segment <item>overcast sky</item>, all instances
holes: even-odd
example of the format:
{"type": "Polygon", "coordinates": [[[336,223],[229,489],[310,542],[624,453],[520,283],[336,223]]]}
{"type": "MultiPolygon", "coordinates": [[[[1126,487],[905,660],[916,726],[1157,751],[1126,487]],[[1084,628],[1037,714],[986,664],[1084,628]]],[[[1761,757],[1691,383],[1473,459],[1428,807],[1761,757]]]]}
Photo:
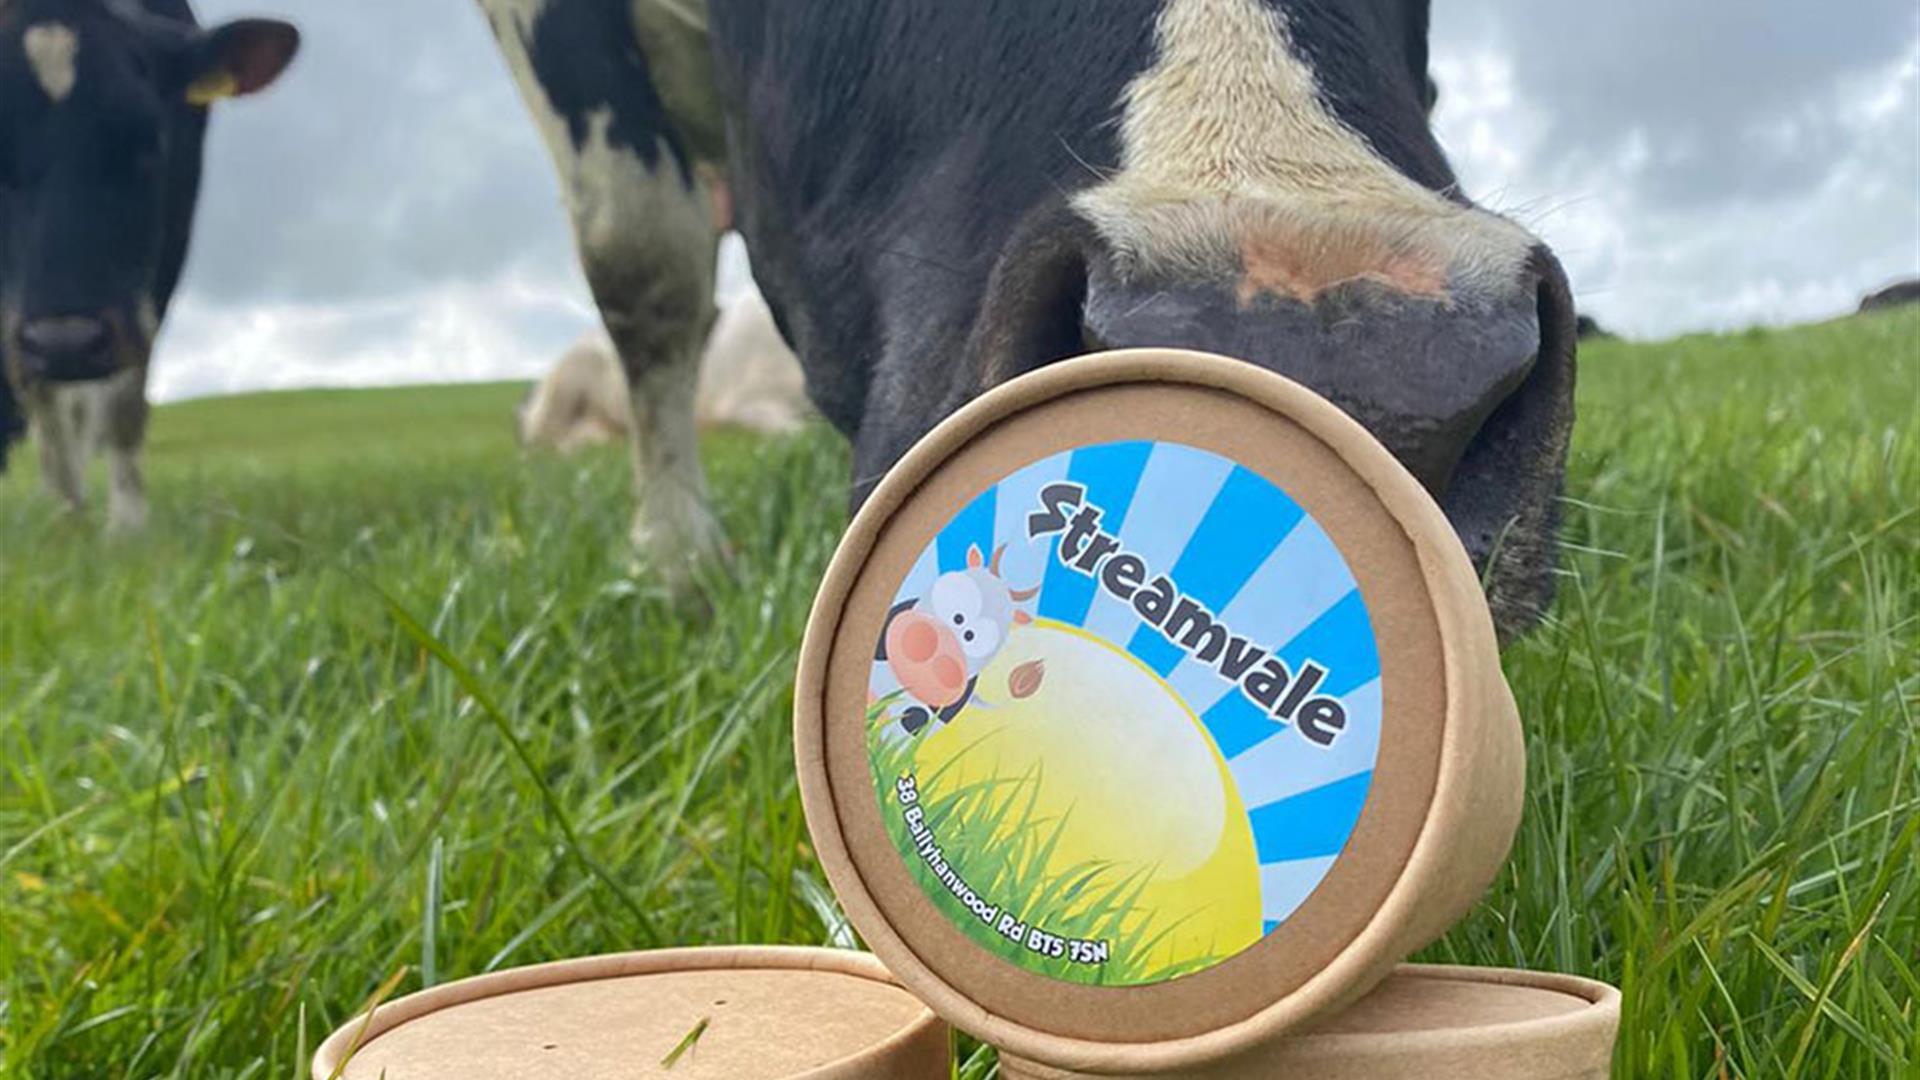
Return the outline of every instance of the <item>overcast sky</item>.
{"type": "MultiPolygon", "coordinates": [[[[1438,127],[1470,194],[1539,231],[1566,260],[1583,308],[1614,329],[1639,337],[1828,317],[1852,309],[1864,291],[1920,271],[1920,14],[1912,0],[1612,0],[1605,4],[1499,0],[1434,0],[1438,127]]],[[[197,0],[203,22],[272,10],[301,23],[306,45],[293,71],[267,96],[223,105],[215,120],[194,256],[156,361],[154,389],[163,399],[265,387],[441,381],[532,376],[591,322],[593,312],[574,260],[552,170],[472,0],[197,0]]],[[[739,288],[746,270],[737,241],[723,270],[723,293],[739,288]]]]}

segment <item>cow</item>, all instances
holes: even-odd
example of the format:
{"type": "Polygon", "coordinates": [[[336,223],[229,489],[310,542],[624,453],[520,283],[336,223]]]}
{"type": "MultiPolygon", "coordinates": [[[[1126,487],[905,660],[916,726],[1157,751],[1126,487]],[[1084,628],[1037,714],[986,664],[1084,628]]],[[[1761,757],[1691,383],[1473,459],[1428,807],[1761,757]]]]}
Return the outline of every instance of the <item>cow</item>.
{"type": "Polygon", "coordinates": [[[1858,311],[1863,314],[1877,311],[1888,310],[1911,304],[1920,303],[1920,279],[1908,279],[1891,284],[1876,291],[1863,298],[1859,305],[1858,311]]]}
{"type": "MultiPolygon", "coordinates": [[[[798,361],[782,340],[762,297],[750,290],[727,304],[714,326],[703,353],[694,415],[699,429],[737,428],[765,435],[787,435],[800,429],[811,414],[798,361]]],[[[570,453],[579,448],[629,439],[632,429],[630,391],[618,354],[604,331],[596,328],[571,346],[515,409],[516,432],[521,445],[570,453]]]]}
{"type": "Polygon", "coordinates": [[[147,516],[141,457],[148,417],[145,383],[154,340],[180,278],[195,212],[209,107],[220,99],[256,93],[274,82],[293,59],[301,41],[296,28],[280,20],[244,19],[202,30],[185,0],[0,0],[0,354],[9,396],[0,402],[0,443],[15,419],[26,418],[38,438],[41,469],[47,488],[77,514],[84,507],[83,470],[91,450],[104,449],[110,460],[109,527],[136,529],[147,516]]]}
{"type": "MultiPolygon", "coordinates": [[[[700,322],[718,208],[739,227],[776,320],[802,360],[814,403],[853,443],[853,504],[935,423],[988,388],[1072,354],[1135,346],[1189,347],[1237,357],[1305,384],[1363,423],[1436,497],[1479,566],[1497,625],[1509,636],[1535,622],[1551,597],[1560,494],[1573,416],[1575,317],[1566,276],[1543,241],[1465,197],[1429,125],[1428,0],[979,0],[964,4],[923,0],[710,0],[704,12],[684,0],[481,0],[570,183],[582,253],[617,341],[637,310],[663,311],[669,290],[686,338],[700,322]]],[[[641,511],[665,532],[705,531],[711,519],[694,495],[689,435],[660,413],[640,431],[641,462],[680,464],[682,498],[641,511]]],[[[635,340],[621,343],[628,370],[659,384],[692,386],[692,348],[635,340]]]]}
{"type": "Polygon", "coordinates": [[[805,378],[798,359],[783,340],[763,297],[753,289],[724,305],[710,335],[702,357],[695,417],[701,428],[731,427],[768,435],[786,435],[798,431],[814,414],[806,395],[805,378]]]}
{"type": "Polygon", "coordinates": [[[968,549],[966,568],[939,575],[921,596],[902,601],[889,612],[874,659],[880,669],[873,683],[899,687],[889,711],[909,737],[919,735],[934,721],[950,725],[969,705],[996,705],[978,693],[980,672],[1000,653],[1013,629],[1033,623],[1032,614],[1017,606],[1036,597],[1040,588],[1014,589],[1002,578],[1003,545],[987,560],[977,544],[968,549]]]}
{"type": "Polygon", "coordinates": [[[515,409],[515,432],[521,446],[570,454],[582,448],[627,439],[631,430],[631,410],[626,379],[609,342],[599,331],[589,331],[563,353],[544,377],[531,388],[515,409]]]}

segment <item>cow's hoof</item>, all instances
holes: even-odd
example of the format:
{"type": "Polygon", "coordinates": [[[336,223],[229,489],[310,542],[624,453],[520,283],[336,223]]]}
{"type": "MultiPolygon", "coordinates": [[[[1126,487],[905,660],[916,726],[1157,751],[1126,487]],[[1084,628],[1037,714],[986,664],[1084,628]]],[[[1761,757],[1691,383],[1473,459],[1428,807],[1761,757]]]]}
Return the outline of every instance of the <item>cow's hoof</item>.
{"type": "Polygon", "coordinates": [[[698,581],[704,571],[730,563],[730,550],[719,523],[703,500],[675,500],[647,499],[636,513],[630,533],[630,538],[636,559],[642,567],[676,592],[684,591],[698,581]]]}
{"type": "Polygon", "coordinates": [[[122,507],[112,507],[109,511],[106,527],[107,534],[111,536],[130,536],[139,534],[145,530],[148,519],[147,508],[143,505],[122,507]]]}

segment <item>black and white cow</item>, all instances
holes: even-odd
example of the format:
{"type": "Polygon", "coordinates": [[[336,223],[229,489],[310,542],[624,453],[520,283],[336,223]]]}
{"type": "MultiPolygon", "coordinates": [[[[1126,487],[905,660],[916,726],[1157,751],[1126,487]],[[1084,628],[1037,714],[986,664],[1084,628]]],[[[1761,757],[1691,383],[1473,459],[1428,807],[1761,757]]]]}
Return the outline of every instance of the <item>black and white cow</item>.
{"type": "Polygon", "coordinates": [[[177,285],[186,255],[200,179],[208,105],[225,97],[254,93],[276,80],[298,50],[299,33],[284,22],[249,18],[202,31],[185,0],[0,0],[0,352],[7,388],[0,396],[0,445],[21,433],[28,418],[38,438],[43,477],[51,492],[79,511],[86,458],[95,447],[105,448],[111,463],[110,526],[129,529],[144,521],[146,504],[140,457],[147,422],[146,375],[154,338],[177,285]]]}
{"type": "Polygon", "coordinates": [[[1561,268],[1535,236],[1464,198],[1426,120],[1435,93],[1427,71],[1428,0],[711,0],[703,12],[690,0],[481,0],[568,180],[588,273],[637,383],[661,388],[639,438],[644,485],[640,532],[711,534],[685,416],[711,253],[710,165],[720,165],[719,122],[700,80],[717,79],[727,142],[726,175],[759,283],[806,368],[815,403],[855,443],[855,501],[936,421],[991,386],[1067,355],[1114,346],[1187,346],[1238,356],[1312,386],[1365,424],[1434,492],[1482,568],[1498,622],[1508,634],[1534,621],[1550,596],[1557,502],[1572,421],[1574,314],[1561,268]]]}

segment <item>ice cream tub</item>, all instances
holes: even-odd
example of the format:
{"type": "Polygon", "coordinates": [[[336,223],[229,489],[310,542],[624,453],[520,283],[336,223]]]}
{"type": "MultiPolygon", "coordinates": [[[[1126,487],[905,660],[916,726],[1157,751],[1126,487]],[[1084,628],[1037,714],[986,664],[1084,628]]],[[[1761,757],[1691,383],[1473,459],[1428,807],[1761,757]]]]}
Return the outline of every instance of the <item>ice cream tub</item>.
{"type": "Polygon", "coordinates": [[[1306,388],[1242,362],[1185,351],[1103,353],[1052,365],[997,387],[948,418],[905,455],[856,514],[819,591],[801,654],[795,700],[796,758],[816,851],[852,922],[899,981],[952,1023],[1017,1058],[1071,1071],[1095,1065],[1151,1074],[1239,1056],[1338,1012],[1467,912],[1503,862],[1519,816],[1524,776],[1522,737],[1487,607],[1468,555],[1432,496],[1360,424],[1306,388]]]}
{"type": "Polygon", "coordinates": [[[894,982],[872,955],[844,950],[746,947],[675,949],[601,956],[525,967],[453,982],[386,1003],[344,1025],[321,1045],[313,1060],[314,1077],[353,1080],[622,1080],[939,1080],[950,1075],[949,1028],[894,982]]]}
{"type": "MultiPolygon", "coordinates": [[[[1310,1032],[1287,1037],[1247,1055],[1190,1072],[1154,1074],[1196,1080],[1446,1080],[1606,1080],[1610,1073],[1620,1006],[1620,994],[1610,986],[1574,977],[1506,970],[1405,965],[1353,1006],[1315,1025],[1310,1032]]],[[[1007,1080],[1070,1080],[1130,1074],[1064,1071],[1002,1057],[1001,1074],[1007,1080]]]]}

